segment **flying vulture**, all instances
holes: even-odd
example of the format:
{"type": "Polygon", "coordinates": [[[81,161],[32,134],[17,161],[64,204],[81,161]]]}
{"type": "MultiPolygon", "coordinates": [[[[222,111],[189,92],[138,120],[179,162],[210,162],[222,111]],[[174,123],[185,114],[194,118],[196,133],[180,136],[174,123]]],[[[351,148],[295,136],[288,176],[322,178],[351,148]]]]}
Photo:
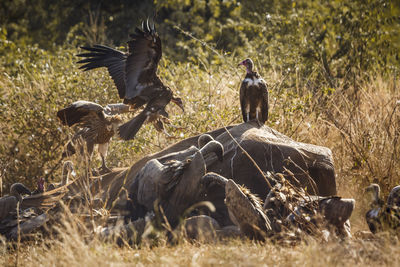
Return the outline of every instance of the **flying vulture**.
{"type": "Polygon", "coordinates": [[[20,183],[14,183],[10,188],[10,195],[6,196],[0,198],[0,221],[7,217],[9,213],[16,210],[18,202],[22,203],[22,196],[20,195],[25,194],[30,195],[31,193],[29,189],[22,184],[20,183]]]}
{"type": "Polygon", "coordinates": [[[379,231],[386,230],[396,230],[400,228],[400,211],[398,193],[399,195],[400,186],[397,186],[392,189],[388,197],[387,204],[380,198],[380,188],[378,184],[372,184],[366,188],[366,192],[372,196],[372,200],[370,204],[371,209],[366,213],[366,220],[371,232],[375,234],[379,231]]]}
{"type": "Polygon", "coordinates": [[[256,71],[253,71],[253,67],[254,65],[252,60],[248,58],[238,64],[238,66],[242,65],[246,67],[246,74],[245,78],[242,82],[240,89],[240,101],[242,114],[244,122],[251,120],[256,120],[260,123],[264,124],[268,119],[268,91],[267,86],[265,82],[256,71]]]}
{"type": "Polygon", "coordinates": [[[98,144],[98,150],[102,159],[102,163],[101,170],[104,172],[109,172],[111,171],[106,165],[105,159],[107,155],[108,147],[110,141],[113,135],[117,132],[118,128],[122,123],[122,121],[118,115],[112,116],[107,115],[104,108],[100,105],[92,102],[80,100],[73,103],[69,106],[57,112],[57,116],[63,124],[69,126],[78,125],[79,128],[72,139],[67,143],[66,148],[63,154],[63,158],[75,154],[76,150],[75,147],[82,139],[86,144],[86,151],[91,158],[94,149],[94,145],[98,144]]]}
{"type": "Polygon", "coordinates": [[[120,137],[125,140],[133,139],[135,135],[145,121],[162,122],[156,119],[162,116],[168,117],[168,113],[165,110],[166,105],[171,101],[176,104],[183,110],[183,104],[181,98],[175,97],[171,89],[163,83],[157,74],[157,67],[162,55],[162,49],[160,37],[156,31],[154,23],[150,25],[148,20],[142,23],[141,29],[137,27],[134,34],[130,35],[131,39],[128,43],[129,51],[125,53],[103,45],[95,45],[92,47],[83,47],[81,48],[90,52],[76,55],[85,58],[77,62],[84,64],[79,68],[85,71],[102,67],[106,67],[118,90],[119,96],[125,104],[130,104],[133,110],[146,105],[143,111],[136,117],[119,127],[120,137]]]}

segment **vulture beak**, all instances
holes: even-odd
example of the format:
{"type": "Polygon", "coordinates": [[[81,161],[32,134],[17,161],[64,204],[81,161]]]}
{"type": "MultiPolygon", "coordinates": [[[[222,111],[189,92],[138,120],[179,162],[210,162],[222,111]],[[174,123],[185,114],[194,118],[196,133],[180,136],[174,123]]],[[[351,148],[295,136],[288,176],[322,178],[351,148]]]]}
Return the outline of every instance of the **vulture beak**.
{"type": "Polygon", "coordinates": [[[177,106],[181,108],[184,113],[184,108],[182,99],[178,97],[174,98],[176,97],[172,97],[171,101],[177,105],[177,106]]]}

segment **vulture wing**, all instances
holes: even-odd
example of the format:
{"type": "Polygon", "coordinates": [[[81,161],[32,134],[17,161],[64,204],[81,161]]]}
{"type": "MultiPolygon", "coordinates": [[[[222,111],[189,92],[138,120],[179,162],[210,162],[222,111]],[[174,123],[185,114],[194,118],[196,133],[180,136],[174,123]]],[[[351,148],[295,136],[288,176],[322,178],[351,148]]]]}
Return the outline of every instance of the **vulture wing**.
{"type": "Polygon", "coordinates": [[[80,47],[90,52],[76,55],[79,57],[83,57],[86,58],[77,62],[84,64],[79,68],[85,71],[101,67],[107,67],[108,71],[112,78],[118,90],[119,95],[120,99],[125,97],[125,67],[127,56],[123,53],[119,51],[106,46],[100,45],[95,45],[92,47],[80,47]]]}
{"type": "Polygon", "coordinates": [[[57,112],[57,116],[61,121],[65,125],[71,126],[80,123],[87,124],[90,119],[100,120],[105,118],[103,107],[100,105],[92,102],[86,101],[80,100],[82,101],[76,101],[66,108],[62,109],[57,112]]]}
{"type": "Polygon", "coordinates": [[[246,83],[242,81],[242,83],[240,89],[240,100],[241,110],[244,123],[245,122],[247,122],[246,109],[246,103],[248,100],[246,98],[246,92],[247,88],[246,83]]]}
{"type": "Polygon", "coordinates": [[[157,67],[162,55],[161,41],[155,29],[154,24],[150,25],[148,20],[142,23],[142,29],[136,28],[135,33],[129,36],[133,39],[128,42],[129,50],[129,55],[126,61],[126,92],[125,99],[131,99],[139,95],[148,87],[153,85],[156,74],[157,67]]]}
{"type": "Polygon", "coordinates": [[[262,117],[262,122],[264,123],[268,120],[269,104],[269,100],[268,89],[266,84],[264,80],[260,78],[259,81],[260,81],[259,86],[259,88],[262,94],[262,103],[261,107],[262,117]]]}
{"type": "Polygon", "coordinates": [[[81,135],[87,140],[93,140],[97,139],[98,135],[102,132],[107,125],[105,120],[104,113],[90,112],[87,115],[82,118],[82,122],[80,124],[83,129],[82,131],[77,132],[77,135],[81,135]]]}

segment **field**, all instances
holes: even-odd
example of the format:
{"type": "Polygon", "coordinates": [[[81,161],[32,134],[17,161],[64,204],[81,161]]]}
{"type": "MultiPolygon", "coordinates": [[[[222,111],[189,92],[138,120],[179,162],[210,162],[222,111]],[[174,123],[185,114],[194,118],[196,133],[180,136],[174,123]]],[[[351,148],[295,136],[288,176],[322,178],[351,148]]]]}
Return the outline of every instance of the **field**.
{"type": "MultiPolygon", "coordinates": [[[[268,84],[270,97],[270,118],[266,124],[297,141],[329,147],[333,152],[339,196],[356,199],[356,207],[351,218],[353,239],[326,242],[309,237],[297,246],[282,246],[270,242],[259,243],[248,240],[229,240],[213,243],[201,243],[184,240],[173,246],[161,237],[155,242],[146,242],[137,247],[120,247],[102,242],[92,232],[98,225],[87,227],[80,226],[78,217],[68,214],[56,238],[43,240],[39,235],[34,241],[11,245],[2,239],[0,246],[0,266],[123,266],[127,265],[180,266],[203,266],[226,265],[251,266],[287,265],[328,266],[397,266],[400,259],[399,238],[384,232],[371,239],[362,238],[358,232],[368,230],[364,217],[368,208],[363,189],[372,182],[379,183],[385,198],[391,188],[400,183],[400,95],[398,69],[395,64],[383,63],[377,59],[382,57],[377,51],[386,51],[375,41],[363,47],[366,60],[361,60],[358,54],[350,52],[335,59],[333,48],[325,46],[332,59],[327,66],[321,42],[311,48],[318,50],[318,59],[294,57],[302,51],[294,50],[296,34],[277,35],[267,44],[272,48],[262,53],[258,52],[266,44],[255,38],[233,53],[224,53],[208,42],[205,35],[200,40],[176,26],[187,39],[176,43],[177,47],[169,48],[161,60],[158,72],[163,81],[184,100],[185,113],[172,105],[168,107],[171,123],[181,128],[166,127],[172,138],[156,131],[151,124],[143,127],[135,139],[127,142],[114,138],[109,149],[108,162],[111,167],[128,167],[143,156],[160,150],[182,139],[224,126],[240,123],[239,87],[245,71],[236,65],[249,55],[254,59],[256,68],[268,84]],[[178,57],[189,52],[194,55],[185,60],[178,57]],[[173,55],[178,47],[186,52],[181,55],[173,55]]],[[[47,182],[60,180],[60,159],[63,146],[74,131],[61,125],[55,115],[57,110],[77,100],[89,100],[103,105],[120,102],[113,83],[105,69],[82,73],[78,68],[77,58],[79,38],[46,49],[25,40],[10,40],[4,28],[0,28],[0,179],[1,197],[7,193],[12,182],[22,182],[33,189],[38,178],[43,176],[47,182]]],[[[353,46],[361,45],[361,36],[354,35],[353,46]]],[[[79,157],[72,157],[73,162],[79,167],[79,157]]],[[[291,28],[293,21],[287,21],[284,27],[291,28]]],[[[302,27],[297,35],[307,34],[302,27]]],[[[246,23],[244,31],[254,26],[246,23]]],[[[335,32],[327,32],[332,40],[335,32]]],[[[257,29],[252,29],[259,38],[257,29]]]]}
{"type": "MultiPolygon", "coordinates": [[[[358,78],[355,84],[345,90],[340,87],[330,92],[318,92],[314,95],[307,94],[304,88],[296,88],[296,98],[292,97],[293,93],[280,87],[283,77],[278,73],[269,70],[259,69],[270,86],[271,119],[267,124],[296,140],[329,147],[333,152],[340,196],[356,199],[356,209],[351,219],[353,234],[360,230],[367,230],[364,215],[367,207],[363,197],[363,188],[371,182],[379,182],[387,193],[389,188],[398,182],[399,164],[399,148],[397,144],[400,124],[398,82],[394,77],[386,78],[379,75],[358,78]]],[[[24,266],[45,265],[121,265],[134,263],[157,265],[205,265],[228,264],[251,265],[323,265],[353,265],[376,264],[395,265],[399,251],[397,238],[384,235],[373,241],[351,240],[326,243],[310,239],[295,247],[283,247],[269,243],[259,244],[249,241],[233,240],[215,244],[194,244],[184,241],[174,247],[163,241],[154,247],[145,244],[140,248],[121,248],[89,238],[91,229],[77,229],[71,226],[61,230],[62,239],[22,244],[19,253],[14,250],[7,250],[3,243],[1,254],[4,265],[14,265],[16,261],[24,266]]],[[[48,60],[49,70],[34,74],[25,71],[24,65],[17,67],[21,71],[13,78],[5,72],[1,75],[2,94],[2,136],[3,147],[11,144],[4,138],[13,138],[13,135],[5,135],[6,129],[16,132],[18,126],[29,128],[19,133],[18,152],[14,160],[16,171],[26,164],[25,169],[39,167],[29,165],[29,154],[36,144],[28,136],[34,136],[40,142],[54,142],[48,145],[54,150],[52,162],[46,162],[49,166],[58,160],[63,141],[69,132],[58,124],[54,115],[58,107],[66,105],[73,99],[94,99],[103,104],[107,103],[107,93],[116,101],[111,82],[105,71],[82,73],[78,71],[72,55],[77,51],[67,52],[61,51],[57,58],[48,60]],[[56,87],[51,84],[60,81],[64,86],[56,87]],[[29,124],[31,119],[42,127],[29,124]],[[46,102],[53,96],[55,102],[46,102]],[[23,110],[26,116],[21,116],[23,110]]],[[[142,129],[138,138],[130,142],[113,141],[109,158],[111,166],[127,166],[147,153],[155,152],[169,144],[192,135],[241,121],[239,115],[238,88],[243,71],[235,67],[234,62],[238,62],[240,58],[228,58],[226,64],[206,72],[191,64],[174,66],[162,69],[163,78],[184,97],[186,113],[182,113],[176,109],[171,110],[172,123],[186,128],[177,132],[169,129],[176,138],[168,139],[148,125],[142,129]]],[[[34,184],[34,177],[27,175],[20,180],[34,184]]],[[[38,149],[34,161],[49,152],[38,149]]],[[[11,178],[5,173],[3,182],[9,183],[11,178]]],[[[59,174],[57,169],[52,176],[56,179],[59,174]]],[[[165,59],[163,66],[169,65],[165,59]]],[[[41,68],[47,63],[40,63],[41,68]]]]}

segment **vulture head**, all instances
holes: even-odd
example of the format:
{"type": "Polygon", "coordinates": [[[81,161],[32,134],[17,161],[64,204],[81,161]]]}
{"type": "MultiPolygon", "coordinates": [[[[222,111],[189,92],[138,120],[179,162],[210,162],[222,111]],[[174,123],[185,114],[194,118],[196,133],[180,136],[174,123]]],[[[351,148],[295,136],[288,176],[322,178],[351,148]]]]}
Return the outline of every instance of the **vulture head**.
{"type": "Polygon", "coordinates": [[[184,113],[184,108],[182,99],[181,98],[172,96],[171,101],[175,104],[180,108],[181,108],[184,113]]]}
{"type": "MultiPolygon", "coordinates": [[[[14,183],[10,188],[10,194],[11,196],[15,196],[20,202],[22,199],[21,195],[31,195],[31,192],[27,187],[20,183],[14,183]]],[[[42,177],[43,181],[45,180],[42,177]]]]}
{"type": "Polygon", "coordinates": [[[372,204],[379,204],[380,200],[380,186],[378,184],[374,183],[372,183],[372,184],[368,186],[365,190],[365,191],[369,196],[369,200],[370,200],[372,204]]]}
{"type": "Polygon", "coordinates": [[[242,65],[246,67],[247,73],[251,73],[253,70],[253,65],[254,67],[253,61],[249,58],[248,58],[244,60],[237,65],[240,66],[242,65]]]}
{"type": "Polygon", "coordinates": [[[39,178],[37,182],[37,188],[38,192],[43,193],[45,190],[45,179],[42,177],[43,178],[39,178]]]}

